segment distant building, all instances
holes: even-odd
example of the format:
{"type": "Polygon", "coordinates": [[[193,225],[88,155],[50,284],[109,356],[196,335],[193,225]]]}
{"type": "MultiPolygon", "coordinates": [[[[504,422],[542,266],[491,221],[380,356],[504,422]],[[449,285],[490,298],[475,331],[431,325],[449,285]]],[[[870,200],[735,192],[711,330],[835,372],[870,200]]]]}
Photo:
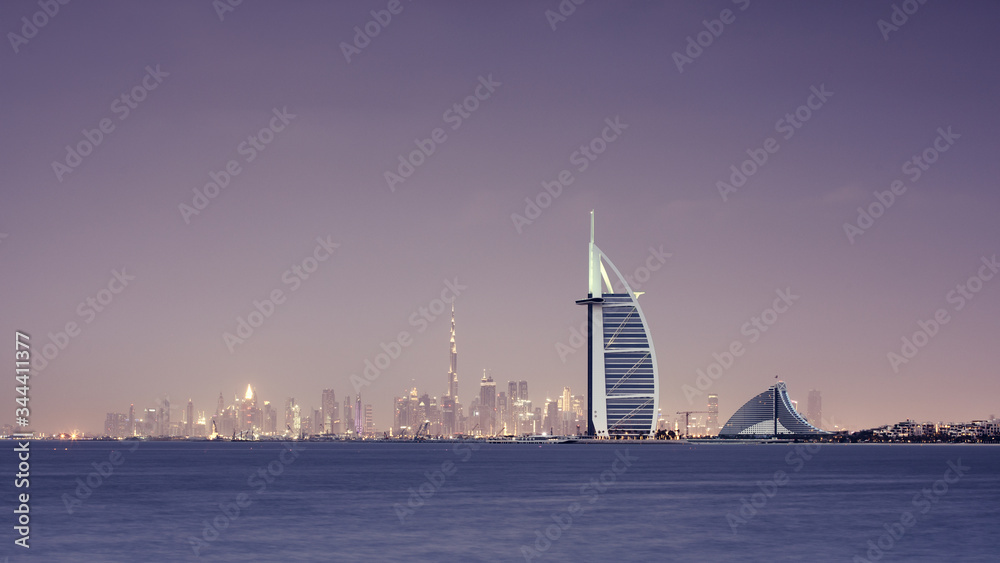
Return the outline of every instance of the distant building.
{"type": "Polygon", "coordinates": [[[746,437],[750,438],[761,437],[774,437],[780,435],[807,435],[830,434],[809,424],[793,407],[787,393],[787,388],[784,382],[780,381],[748,401],[730,418],[719,433],[719,437],[746,437]]]}
{"type": "Polygon", "coordinates": [[[546,405],[546,410],[545,415],[543,432],[550,435],[556,435],[560,434],[560,414],[558,408],[558,403],[555,401],[549,401],[546,405]]]}
{"type": "Polygon", "coordinates": [[[456,403],[458,400],[458,385],[457,362],[457,353],[455,325],[455,318],[454,303],[452,303],[450,346],[450,356],[448,376],[448,390],[445,396],[451,396],[456,403]]]}
{"type": "Polygon", "coordinates": [[[185,429],[185,436],[193,436],[194,418],[194,409],[192,400],[189,398],[186,410],[185,429]]]}
{"type": "Polygon", "coordinates": [[[128,419],[127,415],[120,413],[107,413],[104,428],[104,435],[109,437],[118,438],[125,437],[127,426],[128,428],[128,419]]]}
{"type": "Polygon", "coordinates": [[[373,410],[373,404],[364,404],[364,434],[370,436],[376,433],[374,421],[373,410]]]}
{"type": "Polygon", "coordinates": [[[322,412],[321,417],[323,427],[322,431],[326,433],[337,433],[339,429],[334,429],[334,421],[338,420],[338,406],[336,400],[336,395],[333,389],[323,389],[321,407],[322,412]]]}
{"type": "Polygon", "coordinates": [[[483,435],[490,436],[495,435],[497,430],[496,423],[496,385],[492,377],[487,375],[485,370],[481,382],[479,402],[480,420],[480,429],[483,435]]]}
{"type": "Polygon", "coordinates": [[[714,394],[710,394],[707,398],[708,414],[706,425],[707,426],[706,430],[707,434],[711,435],[716,434],[719,430],[718,414],[719,410],[718,405],[718,396],[714,394]]]}
{"type": "Polygon", "coordinates": [[[810,390],[808,396],[806,413],[808,421],[813,425],[820,429],[822,422],[822,401],[821,392],[818,390],[810,390]]]}
{"type": "Polygon", "coordinates": [[[363,435],[364,431],[363,420],[363,413],[361,399],[359,394],[356,399],[356,402],[354,410],[354,430],[357,435],[363,435]]]}

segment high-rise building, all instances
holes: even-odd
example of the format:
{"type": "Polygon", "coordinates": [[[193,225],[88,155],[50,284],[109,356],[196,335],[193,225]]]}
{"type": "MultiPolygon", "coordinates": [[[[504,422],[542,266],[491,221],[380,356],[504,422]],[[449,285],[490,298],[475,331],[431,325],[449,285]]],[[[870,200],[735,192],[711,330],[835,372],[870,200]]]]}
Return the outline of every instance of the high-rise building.
{"type": "Polygon", "coordinates": [[[520,380],[518,387],[518,399],[523,400],[529,400],[528,388],[528,384],[526,380],[520,380]]]}
{"type": "Polygon", "coordinates": [[[719,431],[718,414],[718,397],[714,394],[709,394],[707,400],[708,414],[706,426],[707,426],[707,434],[715,434],[719,431]]]}
{"type": "Polygon", "coordinates": [[[160,414],[158,421],[159,426],[157,434],[160,436],[170,436],[170,405],[169,398],[165,398],[161,401],[160,414]]]}
{"type": "Polygon", "coordinates": [[[117,438],[125,437],[125,433],[128,426],[128,419],[126,415],[121,413],[107,413],[105,422],[104,435],[108,437],[117,438]]]}
{"type": "Polygon", "coordinates": [[[136,425],[134,404],[130,404],[129,412],[128,417],[128,437],[136,436],[136,432],[137,428],[136,425]]]}
{"type": "Polygon", "coordinates": [[[353,433],[354,425],[354,410],[350,395],[346,395],[344,402],[344,406],[342,416],[344,434],[353,433]]]}
{"type": "Polygon", "coordinates": [[[363,413],[363,409],[360,394],[356,398],[356,402],[354,412],[355,421],[354,422],[354,429],[356,434],[360,436],[364,434],[363,413]]]}
{"type": "Polygon", "coordinates": [[[601,437],[635,435],[654,434],[658,409],[659,383],[656,356],[646,319],[634,293],[628,283],[615,266],[594,243],[594,216],[592,210],[589,249],[589,289],[587,298],[575,302],[580,305],[587,305],[588,312],[588,435],[601,437]],[[609,268],[624,289],[624,293],[617,293],[605,267],[609,268]]]}
{"type": "Polygon", "coordinates": [[[364,404],[364,434],[369,436],[375,434],[375,428],[373,412],[373,408],[372,404],[364,404]]]}
{"type": "Polygon", "coordinates": [[[495,435],[496,431],[496,386],[492,377],[487,375],[485,368],[481,382],[479,402],[480,418],[480,429],[483,435],[490,436],[495,435]]]}
{"type": "Polygon", "coordinates": [[[321,418],[323,426],[321,432],[330,433],[337,433],[338,429],[334,429],[333,423],[338,419],[337,412],[337,405],[335,393],[333,389],[325,389],[322,393],[322,400],[321,407],[322,411],[321,418]]]}
{"type": "Polygon", "coordinates": [[[280,430],[286,434],[293,434],[297,432],[296,428],[295,413],[295,399],[291,397],[286,398],[284,422],[284,428],[280,430]]]}
{"type": "Polygon", "coordinates": [[[218,398],[217,403],[216,415],[221,416],[225,410],[224,397],[221,391],[218,398]]]}
{"type": "Polygon", "coordinates": [[[807,418],[810,423],[818,428],[822,428],[822,401],[821,392],[818,390],[810,390],[808,394],[807,407],[807,418]]]}
{"type": "Polygon", "coordinates": [[[451,320],[450,349],[450,358],[448,376],[448,390],[446,396],[452,397],[456,403],[458,400],[458,386],[457,363],[457,350],[456,341],[455,322],[454,303],[452,303],[451,320]]]}
{"type": "Polygon", "coordinates": [[[543,432],[550,435],[555,435],[559,434],[560,419],[559,416],[558,403],[555,401],[548,401],[546,405],[545,416],[543,427],[543,432]]]}
{"type": "Polygon", "coordinates": [[[496,410],[497,414],[497,430],[498,434],[505,434],[509,431],[507,429],[508,427],[507,422],[509,417],[508,412],[509,408],[506,393],[502,391],[497,393],[497,406],[496,410]]]}
{"type": "Polygon", "coordinates": [[[263,432],[270,435],[274,435],[278,433],[278,420],[277,411],[269,401],[264,401],[263,406],[263,432]]]}
{"type": "Polygon", "coordinates": [[[520,398],[518,394],[518,383],[515,381],[508,381],[508,400],[512,403],[520,398]]]}
{"type": "Polygon", "coordinates": [[[192,400],[189,398],[186,411],[185,430],[185,436],[193,436],[194,418],[194,409],[192,400]]]}
{"type": "Polygon", "coordinates": [[[448,437],[450,437],[458,431],[456,412],[454,399],[449,396],[445,396],[441,402],[441,407],[443,434],[448,437]]]}

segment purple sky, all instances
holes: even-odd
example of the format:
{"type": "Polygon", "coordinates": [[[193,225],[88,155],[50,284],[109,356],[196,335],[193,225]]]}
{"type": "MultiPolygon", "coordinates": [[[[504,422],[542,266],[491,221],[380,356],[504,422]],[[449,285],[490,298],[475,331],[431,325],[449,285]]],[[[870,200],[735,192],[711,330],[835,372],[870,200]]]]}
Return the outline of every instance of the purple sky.
{"type": "MultiPolygon", "coordinates": [[[[80,331],[30,382],[33,426],[38,431],[101,430],[105,413],[152,406],[157,396],[212,412],[220,390],[230,399],[252,382],[262,399],[319,408],[321,389],[355,395],[348,378],[404,330],[414,341],[363,393],[382,429],[391,423],[391,398],[412,386],[440,397],[447,387],[448,315],[419,328],[408,320],[456,278],[465,287],[457,301],[460,399],[468,405],[484,367],[499,381],[527,379],[538,406],[567,386],[585,393],[586,349],[561,357],[556,349],[586,317],[574,300],[585,297],[589,210],[597,210],[597,242],[624,274],[635,272],[657,247],[672,255],[640,288],[657,351],[663,412],[703,409],[704,394],[690,407],[682,389],[737,339],[747,350],[704,393],[718,393],[722,420],[780,375],[803,406],[809,389],[822,390],[825,417],[857,429],[900,420],[970,420],[1000,412],[1000,278],[972,282],[980,291],[960,309],[949,292],[978,274],[983,258],[1000,253],[997,34],[1000,6],[992,2],[926,3],[886,39],[877,22],[891,18],[893,2],[586,2],[553,29],[544,14],[560,2],[402,2],[402,10],[348,63],[340,47],[389,2],[245,2],[220,20],[210,2],[70,2],[28,40],[0,50],[2,204],[0,208],[0,323],[9,343],[0,349],[0,362],[12,366],[14,330],[30,332],[35,354],[71,321],[80,331]],[[276,288],[287,298],[232,354],[222,337],[276,288]],[[511,218],[565,169],[574,181],[520,234],[511,218]],[[179,208],[233,159],[241,168],[226,188],[186,224],[179,208]],[[384,175],[440,126],[447,138],[392,192],[384,175]],[[870,228],[850,242],[843,228],[898,179],[906,189],[870,228]],[[727,8],[736,19],[680,72],[673,56],[727,8]],[[896,373],[888,360],[940,308],[950,319],[896,373]],[[772,137],[768,160],[725,202],[716,185],[772,137]],[[754,342],[740,327],[763,312],[786,287],[801,298],[754,342]],[[282,273],[312,255],[318,236],[341,244],[293,293],[282,273]],[[114,128],[79,166],[58,178],[53,166],[103,121],[114,128]],[[608,117],[628,125],[583,172],[570,156],[603,132],[608,117]],[[273,121],[275,107],[295,116],[250,163],[240,144],[273,121]],[[949,128],[957,135],[917,179],[903,166],[949,128]],[[134,279],[99,313],[78,309],[122,270],[134,279]],[[789,137],[779,120],[809,101],[812,87],[832,92],[789,137]],[[461,122],[445,113],[490,77],[500,84],[461,122]],[[158,66],[165,75],[133,109],[118,101],[158,66]]],[[[39,8],[33,0],[0,3],[2,31],[16,34],[39,8]]],[[[13,380],[0,393],[13,423],[13,380]]]]}

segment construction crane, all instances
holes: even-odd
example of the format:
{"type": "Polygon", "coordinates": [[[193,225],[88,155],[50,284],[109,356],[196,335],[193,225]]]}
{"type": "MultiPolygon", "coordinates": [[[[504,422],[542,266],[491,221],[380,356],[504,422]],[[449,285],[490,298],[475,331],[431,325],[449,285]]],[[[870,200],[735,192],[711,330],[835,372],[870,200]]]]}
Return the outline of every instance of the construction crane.
{"type": "Polygon", "coordinates": [[[699,413],[710,413],[710,411],[677,411],[676,415],[677,414],[685,414],[685,430],[684,437],[688,437],[689,417],[690,414],[699,413]]]}
{"type": "Polygon", "coordinates": [[[421,434],[427,429],[430,423],[429,421],[425,421],[418,429],[414,436],[414,440],[419,440],[421,438],[421,434]]]}

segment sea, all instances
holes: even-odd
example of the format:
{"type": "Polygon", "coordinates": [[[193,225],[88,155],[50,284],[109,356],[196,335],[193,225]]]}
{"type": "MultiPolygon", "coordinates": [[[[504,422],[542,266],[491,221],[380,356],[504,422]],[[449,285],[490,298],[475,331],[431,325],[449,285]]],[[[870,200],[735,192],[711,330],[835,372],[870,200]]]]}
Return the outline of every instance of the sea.
{"type": "Polygon", "coordinates": [[[7,538],[0,561],[79,562],[547,561],[808,562],[1000,562],[1000,447],[990,445],[758,444],[615,443],[531,444],[344,442],[281,442],[31,441],[29,488],[14,489],[17,443],[8,440],[0,464],[5,474],[3,522],[7,538]],[[20,503],[17,494],[28,491],[28,549],[16,544],[20,503]]]}

